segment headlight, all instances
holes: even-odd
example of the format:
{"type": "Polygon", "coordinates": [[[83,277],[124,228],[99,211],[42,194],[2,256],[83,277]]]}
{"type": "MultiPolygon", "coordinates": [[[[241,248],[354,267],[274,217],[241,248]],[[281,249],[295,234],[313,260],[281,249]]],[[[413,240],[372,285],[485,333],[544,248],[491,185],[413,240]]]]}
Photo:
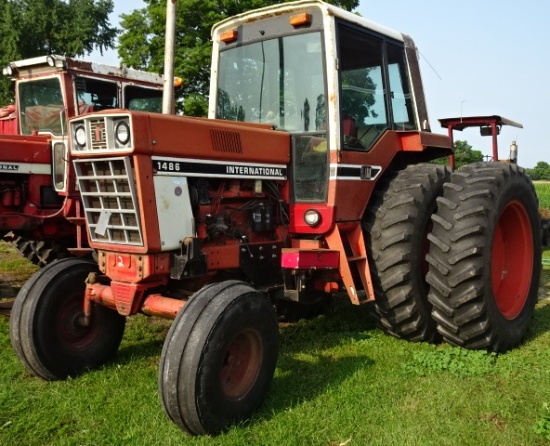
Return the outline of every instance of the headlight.
{"type": "Polygon", "coordinates": [[[75,129],[74,134],[74,138],[76,143],[80,148],[84,148],[86,145],[87,139],[86,135],[86,131],[84,125],[78,125],[75,129]]]}
{"type": "Polygon", "coordinates": [[[321,221],[321,216],[319,212],[315,210],[311,209],[307,211],[306,211],[304,215],[304,220],[308,225],[313,227],[318,225],[321,221]]]}
{"type": "Polygon", "coordinates": [[[115,126],[115,137],[117,141],[120,145],[124,146],[129,142],[130,138],[130,129],[128,123],[125,121],[119,121],[115,126]]]}

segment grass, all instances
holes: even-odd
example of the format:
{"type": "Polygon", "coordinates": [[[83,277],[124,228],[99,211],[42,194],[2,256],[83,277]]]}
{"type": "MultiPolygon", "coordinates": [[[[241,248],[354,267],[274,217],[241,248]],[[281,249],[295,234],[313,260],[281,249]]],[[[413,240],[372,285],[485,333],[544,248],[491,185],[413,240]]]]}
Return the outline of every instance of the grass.
{"type": "Polygon", "coordinates": [[[413,344],[386,336],[373,327],[364,307],[354,307],[345,300],[337,302],[326,315],[281,327],[281,350],[273,384],[266,400],[252,420],[217,437],[190,437],[179,431],[163,412],[157,390],[158,362],[169,322],[140,316],[130,318],[117,359],[98,370],[62,382],[45,382],[29,375],[14,354],[9,341],[9,318],[0,318],[0,444],[43,445],[312,445],[319,446],[372,445],[545,445],[550,440],[550,268],[545,267],[541,283],[541,300],[537,306],[534,322],[525,343],[520,347],[501,355],[422,343],[413,344]]]}
{"type": "Polygon", "coordinates": [[[543,209],[550,209],[550,182],[544,181],[537,181],[533,183],[539,200],[539,207],[543,209]]]}

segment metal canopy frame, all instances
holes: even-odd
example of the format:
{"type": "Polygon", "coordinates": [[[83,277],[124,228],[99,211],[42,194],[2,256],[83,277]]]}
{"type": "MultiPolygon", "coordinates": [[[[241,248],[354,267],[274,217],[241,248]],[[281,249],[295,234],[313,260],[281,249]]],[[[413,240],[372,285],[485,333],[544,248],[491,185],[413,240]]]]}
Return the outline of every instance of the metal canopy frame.
{"type": "MultiPolygon", "coordinates": [[[[463,131],[465,128],[472,127],[480,127],[480,131],[483,136],[492,136],[492,156],[494,161],[498,161],[498,144],[497,137],[502,126],[507,125],[519,128],[523,128],[522,124],[512,120],[503,117],[499,115],[490,115],[486,116],[474,116],[438,119],[443,128],[447,128],[449,137],[451,141],[453,148],[454,146],[453,130],[463,131]],[[488,129],[484,135],[483,133],[483,129],[488,129]]],[[[454,168],[454,155],[451,158],[451,167],[454,168]]]]}

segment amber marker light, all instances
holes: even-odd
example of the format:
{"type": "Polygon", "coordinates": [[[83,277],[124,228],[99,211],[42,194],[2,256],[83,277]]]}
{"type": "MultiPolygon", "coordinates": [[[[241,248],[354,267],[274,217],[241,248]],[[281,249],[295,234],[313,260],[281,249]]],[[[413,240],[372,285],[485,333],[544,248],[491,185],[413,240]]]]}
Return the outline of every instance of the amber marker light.
{"type": "Polygon", "coordinates": [[[290,17],[290,24],[294,27],[306,25],[310,25],[311,23],[311,14],[305,13],[299,13],[301,14],[297,14],[290,17]]]}
{"type": "Polygon", "coordinates": [[[220,34],[220,41],[227,43],[229,43],[233,42],[237,40],[238,34],[237,30],[233,29],[234,30],[226,31],[220,34]]]}

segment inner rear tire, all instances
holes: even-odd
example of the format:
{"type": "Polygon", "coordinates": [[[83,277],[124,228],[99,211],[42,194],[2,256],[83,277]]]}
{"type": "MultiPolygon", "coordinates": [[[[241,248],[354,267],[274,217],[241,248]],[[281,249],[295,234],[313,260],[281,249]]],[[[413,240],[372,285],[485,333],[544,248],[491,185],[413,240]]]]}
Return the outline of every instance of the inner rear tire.
{"type": "Polygon", "coordinates": [[[265,296],[246,283],[239,281],[225,281],[204,287],[193,296],[175,319],[168,333],[161,355],[159,377],[159,391],[164,408],[169,417],[182,429],[193,435],[208,434],[215,435],[236,423],[249,417],[264,398],[272,381],[278,354],[278,327],[273,306],[265,296]]]}
{"type": "Polygon", "coordinates": [[[394,173],[384,180],[381,188],[377,190],[372,204],[369,208],[364,230],[376,298],[374,305],[374,316],[379,326],[387,333],[396,337],[413,341],[436,341],[438,337],[435,323],[431,317],[431,306],[427,300],[428,288],[424,278],[428,268],[425,258],[428,247],[427,235],[432,226],[430,218],[436,207],[436,199],[442,192],[444,182],[449,178],[450,172],[445,166],[433,164],[409,165],[406,169],[394,173]]]}
{"type": "Polygon", "coordinates": [[[36,266],[43,267],[57,260],[73,256],[63,245],[55,241],[37,241],[18,236],[13,239],[12,243],[19,252],[23,256],[36,266]]]}
{"type": "Polygon", "coordinates": [[[541,230],[538,203],[533,185],[522,169],[515,164],[477,163],[465,167],[452,175],[450,183],[445,186],[444,194],[438,201],[438,211],[433,217],[433,231],[429,237],[431,244],[428,260],[431,266],[426,280],[431,285],[429,299],[433,306],[432,316],[438,322],[438,330],[448,343],[469,348],[503,352],[519,344],[525,336],[532,318],[537,298],[541,267],[541,230]]]}

